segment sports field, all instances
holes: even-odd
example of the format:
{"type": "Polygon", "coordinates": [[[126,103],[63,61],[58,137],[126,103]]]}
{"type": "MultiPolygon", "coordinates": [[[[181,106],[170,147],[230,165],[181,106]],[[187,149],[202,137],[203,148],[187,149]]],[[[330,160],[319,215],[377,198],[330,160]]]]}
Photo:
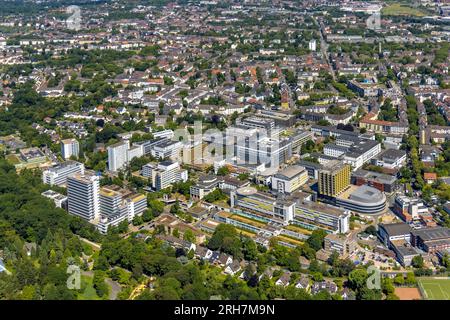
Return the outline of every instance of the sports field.
{"type": "Polygon", "coordinates": [[[397,16],[425,16],[426,12],[422,11],[422,10],[398,3],[393,4],[383,8],[382,10],[382,14],[384,15],[397,16]]]}
{"type": "Polygon", "coordinates": [[[419,288],[420,287],[425,299],[432,300],[450,300],[450,278],[422,278],[418,279],[419,288]]]}

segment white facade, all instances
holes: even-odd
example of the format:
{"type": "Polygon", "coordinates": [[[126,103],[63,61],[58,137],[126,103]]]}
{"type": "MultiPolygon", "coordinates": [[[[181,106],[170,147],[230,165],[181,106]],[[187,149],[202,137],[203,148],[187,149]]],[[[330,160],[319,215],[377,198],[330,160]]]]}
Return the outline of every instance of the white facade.
{"type": "Polygon", "coordinates": [[[128,160],[128,150],[130,147],[129,141],[123,141],[118,143],[117,143],[108,147],[108,168],[109,170],[114,172],[119,171],[119,170],[124,168],[128,160]]]}
{"type": "Polygon", "coordinates": [[[68,161],[52,168],[46,169],[48,170],[43,171],[42,179],[44,184],[47,184],[52,186],[55,185],[61,186],[66,184],[67,178],[69,176],[77,173],[84,174],[84,164],[74,161],[68,161]]]}
{"type": "Polygon", "coordinates": [[[150,179],[152,188],[156,190],[164,189],[170,186],[174,183],[180,181],[186,182],[188,179],[188,174],[187,170],[182,170],[178,162],[163,161],[157,165],[147,164],[142,167],[142,175],[150,179]]]}
{"type": "Polygon", "coordinates": [[[67,182],[68,210],[69,213],[80,217],[86,220],[91,221],[97,219],[99,216],[99,180],[100,180],[99,176],[75,174],[75,175],[68,177],[67,182]]]}
{"type": "Polygon", "coordinates": [[[178,158],[182,147],[182,143],[177,141],[178,142],[170,141],[169,139],[169,141],[156,145],[152,148],[151,153],[154,157],[162,159],[169,158],[174,159],[174,160],[178,158]]]}
{"type": "Polygon", "coordinates": [[[132,146],[131,148],[127,150],[127,162],[129,162],[133,159],[138,157],[142,157],[144,154],[144,149],[142,145],[135,145],[137,146],[132,146]]]}
{"type": "Polygon", "coordinates": [[[309,41],[309,50],[314,51],[316,51],[317,48],[316,41],[317,40],[313,39],[309,41]]]}
{"type": "Polygon", "coordinates": [[[76,157],[77,159],[79,156],[79,144],[77,140],[75,139],[67,139],[61,141],[61,152],[63,159],[68,160],[72,156],[76,157]]]}

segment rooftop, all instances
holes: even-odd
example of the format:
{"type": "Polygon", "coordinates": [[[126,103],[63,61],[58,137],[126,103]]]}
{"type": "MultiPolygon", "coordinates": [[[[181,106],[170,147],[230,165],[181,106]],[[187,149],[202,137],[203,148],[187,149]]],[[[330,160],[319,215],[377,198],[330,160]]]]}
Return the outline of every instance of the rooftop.
{"type": "Polygon", "coordinates": [[[390,236],[396,236],[401,235],[408,234],[411,232],[411,228],[408,224],[401,222],[400,223],[384,224],[380,224],[379,227],[384,229],[389,235],[390,236]]]}

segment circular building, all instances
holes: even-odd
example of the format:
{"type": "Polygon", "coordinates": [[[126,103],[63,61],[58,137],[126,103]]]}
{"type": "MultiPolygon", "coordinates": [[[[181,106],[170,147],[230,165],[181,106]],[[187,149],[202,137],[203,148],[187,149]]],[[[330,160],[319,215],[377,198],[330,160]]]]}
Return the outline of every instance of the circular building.
{"type": "Polygon", "coordinates": [[[365,185],[360,186],[352,186],[339,195],[336,199],[336,205],[343,207],[349,210],[357,212],[363,214],[376,214],[380,213],[385,209],[386,205],[386,197],[384,193],[375,188],[365,185]]]}

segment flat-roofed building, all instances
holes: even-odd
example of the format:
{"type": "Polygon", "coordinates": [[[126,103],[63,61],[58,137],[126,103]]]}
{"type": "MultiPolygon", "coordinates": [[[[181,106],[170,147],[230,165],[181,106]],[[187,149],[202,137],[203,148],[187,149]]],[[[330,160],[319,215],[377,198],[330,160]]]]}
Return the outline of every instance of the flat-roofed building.
{"type": "Polygon", "coordinates": [[[59,193],[52,190],[48,190],[40,194],[54,201],[56,207],[66,209],[67,207],[67,196],[64,195],[59,193]]]}
{"type": "Polygon", "coordinates": [[[360,186],[351,186],[341,193],[335,198],[335,202],[337,206],[340,206],[349,210],[364,214],[376,214],[380,213],[385,209],[386,205],[386,197],[384,193],[375,188],[365,185],[360,186]]]}
{"type": "Polygon", "coordinates": [[[210,175],[205,175],[200,177],[198,181],[195,185],[190,187],[190,195],[192,200],[197,201],[202,199],[207,195],[219,187],[219,185],[222,180],[217,177],[218,176],[210,175]]]}
{"type": "Polygon", "coordinates": [[[66,139],[61,141],[61,152],[63,159],[67,160],[71,158],[72,156],[76,158],[80,157],[79,156],[79,142],[75,139],[66,139]]]}
{"type": "Polygon", "coordinates": [[[378,236],[383,244],[384,243],[386,247],[391,248],[392,244],[392,241],[404,240],[405,241],[410,242],[411,238],[411,227],[407,224],[403,222],[398,223],[386,224],[378,224],[378,236]]]}
{"type": "Polygon", "coordinates": [[[308,173],[305,168],[298,165],[291,165],[280,171],[272,177],[271,181],[272,183],[272,190],[275,190],[280,193],[291,193],[297,190],[308,181],[308,173]]]}
{"type": "Polygon", "coordinates": [[[88,221],[92,221],[98,218],[100,213],[99,206],[99,183],[100,177],[91,173],[86,172],[83,174],[77,173],[68,177],[67,182],[68,210],[69,213],[80,217],[88,221]]]}
{"type": "Polygon", "coordinates": [[[69,160],[56,166],[43,171],[42,177],[43,183],[53,186],[54,185],[61,186],[65,185],[69,176],[77,173],[84,174],[84,164],[75,161],[69,160]]]}
{"type": "Polygon", "coordinates": [[[326,231],[329,233],[347,233],[350,229],[350,212],[346,209],[317,202],[306,200],[298,200],[296,204],[295,213],[293,224],[309,230],[321,229],[326,231]]]}
{"type": "Polygon", "coordinates": [[[149,178],[152,188],[158,191],[166,188],[170,187],[173,183],[181,181],[186,182],[188,179],[188,174],[187,170],[182,170],[178,162],[169,160],[164,160],[166,161],[162,161],[156,165],[151,163],[147,164],[142,167],[142,176],[149,178]]]}
{"type": "Polygon", "coordinates": [[[406,152],[403,150],[390,149],[386,149],[386,150],[379,154],[376,158],[372,159],[372,163],[378,166],[384,167],[390,169],[399,169],[405,165],[406,161],[406,152]]]}
{"type": "Polygon", "coordinates": [[[97,225],[97,227],[101,233],[106,233],[109,227],[116,226],[123,221],[131,222],[135,216],[140,216],[147,208],[147,199],[143,194],[139,194],[127,189],[124,189],[116,185],[102,186],[99,192],[99,204],[100,218],[97,225]]]}
{"type": "Polygon", "coordinates": [[[351,178],[351,182],[356,185],[359,186],[366,184],[379,190],[382,192],[386,192],[391,193],[398,189],[399,185],[398,183],[398,179],[394,176],[376,172],[364,170],[365,169],[359,169],[352,172],[351,178]]]}
{"type": "Polygon", "coordinates": [[[125,140],[112,145],[107,148],[108,152],[108,169],[111,171],[116,172],[124,168],[125,168],[126,165],[128,161],[128,150],[130,147],[129,141],[125,140]]]}
{"type": "Polygon", "coordinates": [[[337,160],[334,160],[327,163],[319,172],[318,187],[319,185],[319,194],[331,197],[335,197],[348,187],[350,183],[350,178],[351,170],[349,165],[337,160]]]}
{"type": "Polygon", "coordinates": [[[256,188],[250,187],[242,187],[231,193],[230,199],[232,208],[250,213],[254,213],[266,218],[268,222],[272,218],[286,223],[294,219],[295,203],[287,200],[276,199],[269,195],[267,195],[257,191],[256,188]]]}
{"type": "Polygon", "coordinates": [[[352,254],[357,248],[355,239],[351,235],[333,234],[328,234],[324,239],[324,247],[326,251],[331,252],[335,251],[341,256],[347,256],[352,254]]]}
{"type": "Polygon", "coordinates": [[[156,158],[163,159],[169,158],[173,160],[177,160],[179,157],[181,150],[183,146],[181,142],[177,141],[173,141],[168,139],[163,139],[161,142],[153,146],[151,150],[151,155],[156,158]]]}
{"type": "Polygon", "coordinates": [[[424,228],[416,230],[411,230],[411,241],[412,245],[426,252],[433,253],[450,248],[450,229],[445,227],[433,227],[431,228],[424,228]]]}

